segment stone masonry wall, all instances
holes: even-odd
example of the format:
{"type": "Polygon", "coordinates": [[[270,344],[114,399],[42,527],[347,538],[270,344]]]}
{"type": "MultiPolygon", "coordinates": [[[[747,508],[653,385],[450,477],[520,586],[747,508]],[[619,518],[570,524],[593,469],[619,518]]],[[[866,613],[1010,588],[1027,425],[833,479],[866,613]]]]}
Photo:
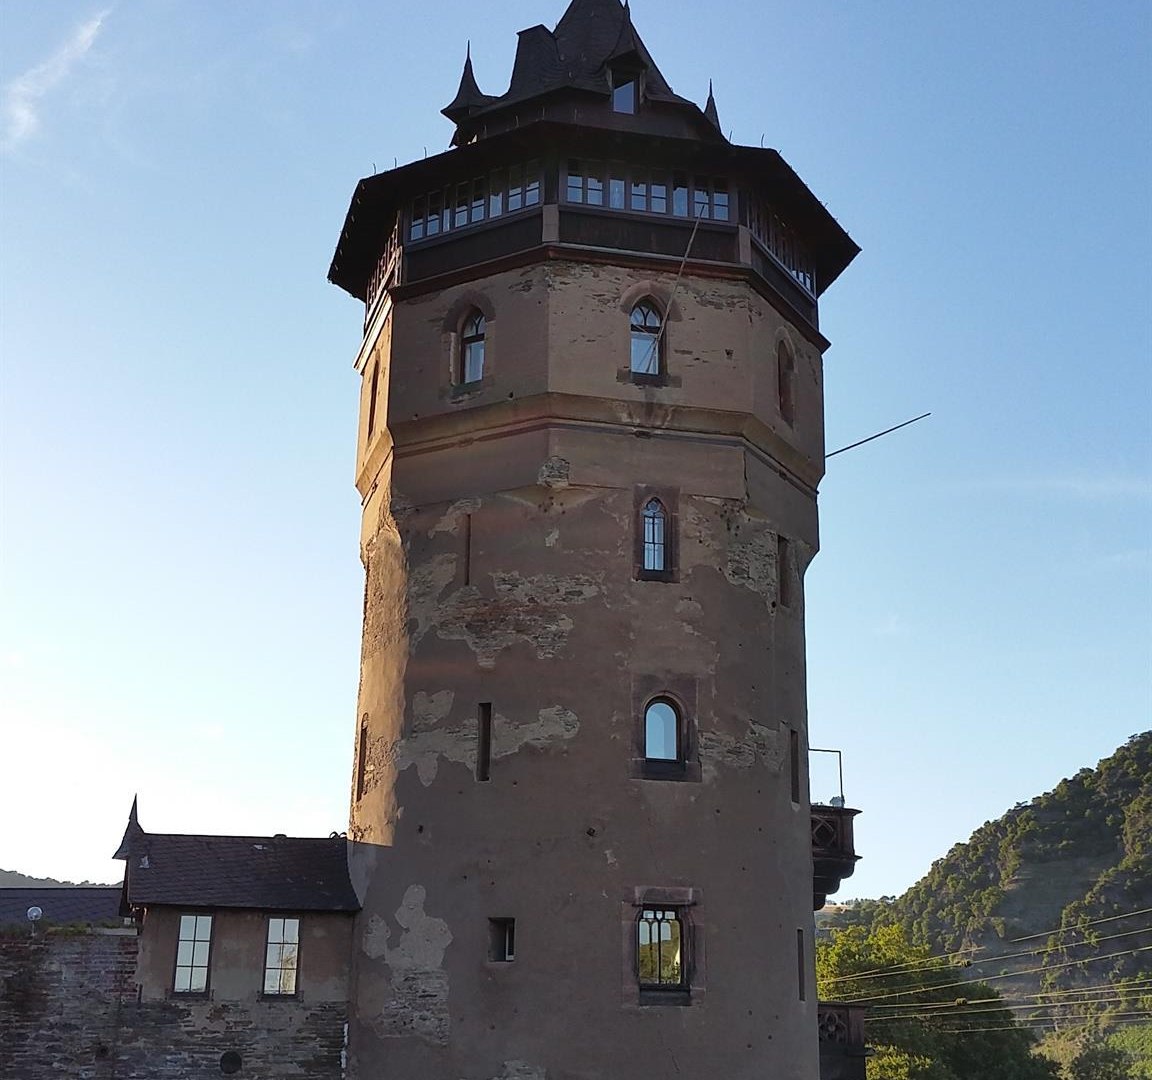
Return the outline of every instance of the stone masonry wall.
{"type": "Polygon", "coordinates": [[[97,931],[89,933],[52,933],[37,939],[0,940],[0,1079],[5,1080],[43,1080],[67,1076],[79,1080],[185,1080],[222,1076],[221,1057],[230,1051],[240,1055],[242,1080],[281,1080],[292,1077],[333,1080],[341,1077],[346,1013],[344,1004],[306,1004],[292,1000],[243,1003],[184,1000],[138,1004],[134,977],[138,945],[137,936],[97,931]]]}

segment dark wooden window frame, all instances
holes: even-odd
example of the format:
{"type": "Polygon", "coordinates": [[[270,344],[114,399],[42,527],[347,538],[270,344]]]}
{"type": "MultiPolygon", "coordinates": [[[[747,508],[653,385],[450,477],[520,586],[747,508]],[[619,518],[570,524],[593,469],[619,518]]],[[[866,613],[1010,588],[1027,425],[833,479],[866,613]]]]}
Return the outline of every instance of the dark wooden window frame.
{"type": "Polygon", "coordinates": [[[697,682],[694,676],[672,675],[634,675],[632,682],[632,706],[635,719],[633,755],[630,766],[630,775],[635,779],[661,781],[699,782],[702,776],[698,753],[699,748],[698,729],[696,720],[697,682]],[[672,706],[677,716],[677,759],[649,759],[646,754],[646,715],[648,707],[658,701],[664,701],[672,706]]]}
{"type": "Polygon", "coordinates": [[[703,900],[701,889],[693,887],[661,887],[643,886],[630,889],[621,901],[621,922],[624,950],[623,986],[625,1003],[640,1006],[687,1006],[698,1003],[703,999],[706,988],[705,941],[695,909],[703,900]],[[682,978],[679,985],[654,985],[641,983],[639,968],[639,923],[645,909],[675,910],[681,925],[682,978]]]}
{"type": "Polygon", "coordinates": [[[679,544],[678,511],[679,492],[678,488],[638,486],[634,490],[634,502],[633,525],[634,535],[633,556],[634,560],[633,575],[636,580],[644,581],[677,582],[679,578],[679,544]],[[659,499],[666,513],[665,530],[665,568],[660,570],[645,570],[644,565],[644,508],[652,498],[659,499]]]}
{"type": "Polygon", "coordinates": [[[728,177],[700,174],[684,169],[675,169],[596,158],[569,158],[564,159],[559,183],[560,201],[568,205],[588,205],[616,213],[638,214],[692,222],[696,219],[699,207],[707,211],[699,216],[702,221],[733,225],[738,222],[735,188],[728,177]],[[571,199],[568,192],[577,188],[586,196],[590,177],[599,183],[602,197],[600,202],[589,203],[586,197],[571,199]],[[612,206],[613,179],[622,183],[622,205],[612,206]],[[569,177],[579,177],[581,184],[569,186],[569,177]],[[652,209],[654,199],[663,205],[658,209],[652,209]],[[655,194],[653,188],[663,188],[663,194],[655,194]],[[576,164],[579,172],[571,171],[571,164],[576,164]]]}

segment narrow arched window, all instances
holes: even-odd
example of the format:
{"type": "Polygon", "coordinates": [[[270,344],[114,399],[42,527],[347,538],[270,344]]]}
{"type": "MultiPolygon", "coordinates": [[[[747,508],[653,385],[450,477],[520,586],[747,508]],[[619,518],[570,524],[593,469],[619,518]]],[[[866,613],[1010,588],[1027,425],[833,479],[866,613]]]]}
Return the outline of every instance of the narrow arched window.
{"type": "Polygon", "coordinates": [[[786,342],[780,341],[777,347],[778,405],[781,418],[790,425],[794,422],[795,403],[794,398],[795,367],[792,353],[786,342]]]}
{"type": "Polygon", "coordinates": [[[663,367],[661,352],[662,341],[661,336],[662,318],[658,310],[648,300],[635,305],[631,313],[630,320],[631,350],[630,355],[630,369],[633,375],[659,376],[663,367]]]}
{"type": "Polygon", "coordinates": [[[481,312],[473,311],[464,321],[461,332],[458,371],[458,378],[461,383],[471,383],[481,381],[484,371],[486,319],[481,312]]]}
{"type": "Polygon", "coordinates": [[[675,762],[681,760],[680,717],[678,710],[669,700],[658,699],[649,703],[645,710],[644,725],[644,756],[646,760],[675,762]]]}
{"type": "Polygon", "coordinates": [[[642,569],[646,571],[664,571],[668,569],[667,524],[668,513],[660,499],[653,497],[646,502],[642,510],[642,524],[643,546],[642,569]]]}

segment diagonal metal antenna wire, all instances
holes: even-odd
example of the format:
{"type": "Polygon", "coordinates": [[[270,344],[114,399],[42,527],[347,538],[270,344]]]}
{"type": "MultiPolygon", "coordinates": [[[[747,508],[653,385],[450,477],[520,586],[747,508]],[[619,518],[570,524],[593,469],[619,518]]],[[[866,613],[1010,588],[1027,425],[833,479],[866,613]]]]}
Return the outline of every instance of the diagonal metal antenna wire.
{"type": "Polygon", "coordinates": [[[676,277],[658,333],[652,340],[648,354],[645,358],[645,368],[649,367],[654,354],[659,355],[658,351],[664,335],[681,278],[703,215],[704,207],[700,206],[683,256],[680,262],[676,277]]]}
{"type": "Polygon", "coordinates": [[[874,440],[932,415],[930,411],[889,428],[870,436],[847,445],[825,455],[826,459],[874,440]]]}

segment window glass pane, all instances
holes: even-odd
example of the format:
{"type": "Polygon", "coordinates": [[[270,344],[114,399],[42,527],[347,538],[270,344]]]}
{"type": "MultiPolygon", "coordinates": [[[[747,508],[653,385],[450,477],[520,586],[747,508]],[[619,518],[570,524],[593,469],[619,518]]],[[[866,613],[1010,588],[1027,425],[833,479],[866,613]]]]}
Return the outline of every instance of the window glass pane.
{"type": "Polygon", "coordinates": [[[283,941],[297,943],[299,939],[299,930],[300,920],[293,918],[283,920],[284,924],[284,932],[283,941]]]}
{"type": "Polygon", "coordinates": [[[586,181],[587,187],[586,200],[588,204],[600,206],[603,205],[603,180],[598,176],[588,176],[586,181]]]}
{"type": "Polygon", "coordinates": [[[207,971],[206,967],[197,967],[190,970],[189,992],[202,992],[206,989],[207,971]]]}
{"type": "Polygon", "coordinates": [[[614,88],[612,99],[613,112],[631,114],[635,112],[636,104],[636,81],[628,81],[614,88]]]}
{"type": "Polygon", "coordinates": [[[643,330],[633,329],[631,336],[630,369],[633,373],[651,375],[659,375],[659,343],[657,335],[643,330]]]}
{"type": "Polygon", "coordinates": [[[662,183],[653,183],[650,188],[650,211],[658,213],[667,213],[666,185],[662,183]]]}
{"type": "Polygon", "coordinates": [[[713,217],[717,220],[729,221],[729,203],[726,182],[722,180],[716,180],[714,184],[713,203],[713,217]]]}
{"type": "Polygon", "coordinates": [[[191,968],[187,967],[179,967],[176,971],[174,986],[174,990],[178,992],[188,992],[191,987],[191,968]]]}
{"type": "Polygon", "coordinates": [[[500,216],[504,211],[505,174],[503,170],[497,170],[491,174],[491,187],[489,195],[489,217],[500,216]]]}
{"type": "Polygon", "coordinates": [[[609,204],[612,209],[625,209],[625,192],[626,186],[625,179],[621,176],[612,176],[609,182],[609,204]]]}
{"type": "Polygon", "coordinates": [[[198,941],[194,944],[192,962],[194,967],[206,967],[208,961],[209,943],[205,941],[198,941]]]}
{"type": "Polygon", "coordinates": [[[631,186],[631,209],[636,210],[645,210],[648,208],[647,199],[647,185],[646,178],[642,175],[634,177],[631,186]]]}
{"type": "Polygon", "coordinates": [[[697,176],[694,196],[693,217],[708,218],[709,195],[706,187],[700,186],[707,183],[697,176]]]}
{"type": "Polygon", "coordinates": [[[190,940],[180,940],[178,945],[177,962],[177,966],[190,966],[193,961],[193,942],[190,940]]]}
{"type": "Polygon", "coordinates": [[[582,169],[579,161],[573,159],[568,161],[567,200],[576,203],[582,202],[584,193],[582,169]]]}
{"type": "Polygon", "coordinates": [[[268,922],[268,943],[275,943],[283,940],[284,920],[280,918],[270,918],[268,922]]]}
{"type": "Polygon", "coordinates": [[[654,760],[678,760],[677,736],[677,714],[669,703],[661,701],[657,701],[648,706],[645,715],[645,757],[654,760]]]}
{"type": "Polygon", "coordinates": [[[529,206],[538,204],[540,200],[540,186],[539,165],[538,161],[530,161],[526,167],[525,205],[529,206]]]}
{"type": "Polygon", "coordinates": [[[197,927],[196,936],[198,940],[207,940],[211,936],[212,915],[199,915],[197,918],[197,927]]]}
{"type": "Polygon", "coordinates": [[[473,185],[471,212],[471,220],[474,222],[483,220],[485,216],[486,198],[486,190],[487,186],[486,181],[482,178],[474,180],[473,185]]]}
{"type": "Polygon", "coordinates": [[[179,938],[191,940],[195,937],[196,916],[192,915],[183,915],[180,917],[179,938]]]}
{"type": "Polygon", "coordinates": [[[685,174],[677,173],[674,177],[673,204],[673,213],[678,216],[689,217],[689,205],[687,179],[685,174]]]}
{"type": "Polygon", "coordinates": [[[427,236],[437,235],[440,231],[441,196],[437,193],[428,196],[428,215],[425,222],[425,231],[427,236]]]}
{"type": "Polygon", "coordinates": [[[484,348],[483,340],[468,343],[465,347],[465,358],[463,376],[464,383],[479,381],[483,374],[484,348]]]}
{"type": "Polygon", "coordinates": [[[265,972],[263,992],[266,994],[275,994],[280,992],[280,975],[279,971],[269,970],[265,972]]]}

